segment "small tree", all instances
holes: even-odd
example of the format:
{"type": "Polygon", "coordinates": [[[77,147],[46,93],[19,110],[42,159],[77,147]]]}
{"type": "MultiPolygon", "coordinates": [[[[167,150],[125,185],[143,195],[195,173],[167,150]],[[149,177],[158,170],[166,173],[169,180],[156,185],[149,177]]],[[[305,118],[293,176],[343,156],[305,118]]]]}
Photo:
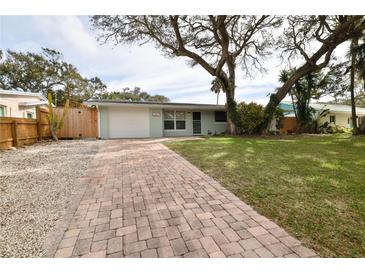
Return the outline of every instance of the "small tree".
{"type": "Polygon", "coordinates": [[[64,108],[63,112],[61,116],[59,116],[53,112],[52,99],[52,94],[48,92],[48,107],[49,113],[47,116],[48,121],[51,134],[54,141],[58,141],[58,138],[56,132],[61,129],[62,129],[64,124],[64,120],[68,111],[69,104],[69,100],[67,98],[64,108]]]}

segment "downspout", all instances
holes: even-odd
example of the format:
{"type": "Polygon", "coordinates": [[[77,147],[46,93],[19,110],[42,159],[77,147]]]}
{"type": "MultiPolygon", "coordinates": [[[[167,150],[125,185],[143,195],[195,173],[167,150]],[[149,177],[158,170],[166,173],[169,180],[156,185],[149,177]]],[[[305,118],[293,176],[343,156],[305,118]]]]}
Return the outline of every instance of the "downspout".
{"type": "Polygon", "coordinates": [[[101,127],[100,114],[99,107],[100,106],[96,105],[97,112],[97,116],[98,122],[97,121],[98,131],[98,139],[101,139],[101,127]]]}

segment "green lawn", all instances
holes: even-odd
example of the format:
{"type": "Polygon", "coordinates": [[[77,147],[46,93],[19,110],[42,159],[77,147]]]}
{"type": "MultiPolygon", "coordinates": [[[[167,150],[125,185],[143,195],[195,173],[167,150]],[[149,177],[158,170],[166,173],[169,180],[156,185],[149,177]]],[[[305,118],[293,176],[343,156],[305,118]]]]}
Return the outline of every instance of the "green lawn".
{"type": "Polygon", "coordinates": [[[365,257],[365,137],[351,137],[347,135],[337,135],[335,136],[310,136],[262,138],[258,137],[248,138],[215,137],[199,140],[177,141],[166,143],[168,147],[174,150],[221,183],[244,201],[254,207],[258,212],[271,219],[304,242],[308,246],[314,248],[321,256],[332,257],[365,257]]]}

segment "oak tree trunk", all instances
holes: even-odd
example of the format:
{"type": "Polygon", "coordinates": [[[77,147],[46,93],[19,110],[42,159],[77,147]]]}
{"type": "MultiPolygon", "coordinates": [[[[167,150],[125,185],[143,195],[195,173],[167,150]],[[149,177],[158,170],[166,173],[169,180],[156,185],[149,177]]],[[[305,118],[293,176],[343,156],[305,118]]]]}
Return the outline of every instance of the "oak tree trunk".
{"type": "Polygon", "coordinates": [[[357,121],[356,110],[355,93],[354,88],[355,90],[355,80],[356,60],[356,55],[354,51],[354,49],[357,45],[358,44],[358,40],[359,39],[355,38],[352,40],[351,47],[351,62],[350,81],[350,86],[351,106],[352,113],[351,117],[353,130],[353,135],[356,135],[358,132],[357,121]]]}
{"type": "Polygon", "coordinates": [[[234,99],[234,89],[227,89],[225,93],[226,94],[226,98],[227,104],[226,102],[227,110],[227,133],[231,135],[237,135],[237,124],[238,120],[237,105],[234,99]]]}

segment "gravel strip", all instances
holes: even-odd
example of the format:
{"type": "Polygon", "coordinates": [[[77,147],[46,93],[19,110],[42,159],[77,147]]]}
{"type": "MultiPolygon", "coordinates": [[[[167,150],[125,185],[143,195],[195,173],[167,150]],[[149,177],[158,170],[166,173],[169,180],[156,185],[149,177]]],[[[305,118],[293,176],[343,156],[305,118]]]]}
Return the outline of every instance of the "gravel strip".
{"type": "Polygon", "coordinates": [[[78,189],[80,182],[76,179],[83,175],[90,161],[96,153],[102,141],[90,140],[62,140],[57,143],[51,142],[40,143],[13,151],[0,151],[0,257],[41,257],[45,254],[44,243],[48,233],[54,228],[56,221],[63,216],[70,202],[71,194],[78,189]]]}

